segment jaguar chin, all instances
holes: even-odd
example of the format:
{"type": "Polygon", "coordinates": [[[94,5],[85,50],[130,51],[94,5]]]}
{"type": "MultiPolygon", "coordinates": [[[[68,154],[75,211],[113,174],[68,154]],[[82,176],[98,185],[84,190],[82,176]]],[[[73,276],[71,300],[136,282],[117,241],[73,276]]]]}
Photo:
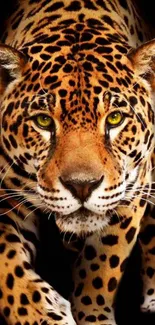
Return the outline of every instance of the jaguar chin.
{"type": "Polygon", "coordinates": [[[68,232],[76,234],[82,236],[87,234],[87,235],[97,231],[99,232],[101,231],[107,226],[111,219],[112,211],[108,210],[101,213],[103,214],[99,214],[89,210],[83,207],[81,207],[81,208],[68,215],[64,215],[61,213],[55,213],[55,217],[56,223],[60,230],[64,232],[68,232]]]}

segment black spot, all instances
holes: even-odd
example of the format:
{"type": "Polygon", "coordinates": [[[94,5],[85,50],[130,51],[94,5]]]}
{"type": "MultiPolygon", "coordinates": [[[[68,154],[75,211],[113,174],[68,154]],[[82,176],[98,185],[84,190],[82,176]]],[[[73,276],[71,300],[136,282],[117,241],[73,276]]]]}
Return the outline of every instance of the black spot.
{"type": "Polygon", "coordinates": [[[101,306],[105,304],[105,301],[103,296],[102,295],[98,295],[96,298],[96,301],[99,306],[101,306]]]}
{"type": "Polygon", "coordinates": [[[16,266],[15,269],[15,275],[20,278],[22,278],[24,274],[23,270],[21,266],[16,266]]]}
{"type": "Polygon", "coordinates": [[[90,266],[91,270],[94,271],[98,270],[100,266],[96,263],[92,263],[90,266]]]}
{"type": "Polygon", "coordinates": [[[130,152],[132,153],[128,154],[130,155],[128,156],[132,158],[136,156],[137,152],[137,150],[134,150],[130,152]]]}
{"type": "Polygon", "coordinates": [[[129,225],[132,220],[132,217],[130,217],[121,222],[120,228],[122,229],[126,229],[129,225]]]}
{"type": "Polygon", "coordinates": [[[12,112],[14,108],[14,103],[12,102],[10,102],[7,107],[6,111],[7,115],[11,116],[12,112]]]}
{"type": "Polygon", "coordinates": [[[100,321],[103,321],[108,319],[107,316],[103,315],[105,314],[100,314],[98,317],[99,322],[100,321]]]}
{"type": "Polygon", "coordinates": [[[101,25],[102,27],[103,24],[100,20],[92,18],[88,19],[87,18],[87,22],[91,28],[95,26],[94,25],[100,26],[101,25]]]}
{"type": "Polygon", "coordinates": [[[41,292],[48,293],[49,291],[49,289],[45,287],[44,287],[40,289],[43,291],[41,292]]]}
{"type": "Polygon", "coordinates": [[[139,152],[134,159],[134,162],[138,161],[141,157],[142,153],[141,155],[141,152],[139,152]]]}
{"type": "Polygon", "coordinates": [[[0,254],[2,254],[5,250],[6,244],[5,243],[1,243],[0,246],[0,254]]]}
{"type": "Polygon", "coordinates": [[[111,312],[110,308],[109,307],[105,307],[104,310],[109,313],[111,312]]]}
{"type": "Polygon", "coordinates": [[[139,121],[140,122],[142,131],[144,131],[147,127],[147,125],[141,113],[137,113],[136,115],[137,121],[139,121]]]}
{"type": "Polygon", "coordinates": [[[97,37],[95,41],[97,43],[95,44],[102,45],[109,45],[109,41],[106,39],[102,37],[97,37]]]}
{"type": "Polygon", "coordinates": [[[18,236],[14,234],[10,234],[6,236],[6,240],[9,242],[14,243],[20,242],[20,240],[18,236]]]}
{"type": "Polygon", "coordinates": [[[63,7],[64,6],[63,2],[59,1],[58,2],[53,4],[46,8],[44,12],[50,12],[54,11],[54,12],[59,9],[63,7]]]}
{"type": "Polygon", "coordinates": [[[116,255],[112,255],[109,260],[110,264],[110,267],[113,268],[117,267],[119,264],[119,257],[116,255]]]}
{"type": "Polygon", "coordinates": [[[136,125],[132,126],[132,133],[135,135],[137,131],[137,127],[135,126],[136,125]]]}
{"type": "Polygon", "coordinates": [[[10,144],[7,139],[3,136],[3,141],[6,147],[10,152],[11,148],[10,144]]]}
{"type": "Polygon", "coordinates": [[[58,78],[57,76],[47,76],[45,79],[45,83],[48,84],[50,84],[56,82],[58,78]]]}
{"type": "Polygon", "coordinates": [[[144,207],[146,203],[146,194],[141,197],[143,198],[141,198],[139,203],[140,207],[144,207]]]}
{"type": "Polygon", "coordinates": [[[81,320],[85,315],[81,310],[78,314],[78,319],[81,320]]]}
{"type": "Polygon", "coordinates": [[[19,307],[18,309],[18,313],[20,316],[24,316],[28,314],[27,311],[27,309],[23,307],[19,307]]]}
{"type": "Polygon", "coordinates": [[[94,93],[96,94],[100,94],[102,92],[102,88],[98,86],[95,86],[94,89],[94,93]]]}
{"type": "Polygon", "coordinates": [[[11,145],[15,148],[19,147],[18,146],[17,143],[15,139],[12,135],[12,134],[9,135],[9,139],[11,143],[11,145]]]}
{"type": "Polygon", "coordinates": [[[32,64],[32,69],[33,71],[37,70],[39,65],[39,61],[37,60],[35,60],[32,64]]]}
{"type": "Polygon", "coordinates": [[[32,266],[30,265],[31,264],[26,261],[25,262],[24,260],[23,265],[26,270],[32,269],[32,266]]]}
{"type": "Polygon", "coordinates": [[[14,278],[12,274],[10,273],[7,275],[6,284],[9,289],[12,289],[14,285],[14,278]]]}
{"type": "Polygon", "coordinates": [[[121,264],[120,267],[120,271],[123,272],[124,272],[128,259],[129,258],[125,258],[121,264]]]}
{"type": "Polygon", "coordinates": [[[18,179],[14,177],[11,177],[10,179],[13,184],[14,185],[18,187],[22,186],[21,185],[21,181],[18,179]]]}
{"type": "Polygon", "coordinates": [[[145,145],[148,141],[148,139],[150,135],[150,131],[148,129],[147,131],[144,138],[144,143],[145,145]]]}
{"type": "Polygon", "coordinates": [[[107,74],[103,74],[103,77],[109,81],[109,82],[113,82],[113,78],[109,75],[107,74]]]}
{"type": "Polygon", "coordinates": [[[113,246],[117,244],[118,242],[118,236],[114,235],[108,235],[104,237],[102,237],[102,242],[104,245],[113,246]]]}
{"type": "Polygon", "coordinates": [[[0,291],[0,299],[2,299],[3,295],[1,288],[0,291]]]}
{"type": "Polygon", "coordinates": [[[83,42],[90,41],[93,37],[93,35],[92,34],[87,32],[83,32],[81,36],[80,41],[83,42]]]}
{"type": "Polygon", "coordinates": [[[53,312],[51,312],[47,313],[48,316],[54,320],[60,321],[61,319],[62,321],[62,316],[58,315],[53,312]]]}
{"type": "Polygon", "coordinates": [[[81,298],[81,302],[85,305],[89,305],[92,304],[92,301],[90,297],[89,296],[85,296],[81,298]]]}
{"type": "Polygon", "coordinates": [[[52,45],[48,46],[45,48],[45,51],[49,52],[51,54],[59,51],[62,49],[58,46],[50,46],[52,45]]]}
{"type": "Polygon", "coordinates": [[[39,45],[37,46],[35,46],[31,47],[31,54],[35,54],[41,52],[43,48],[43,46],[39,45]]]}
{"type": "Polygon", "coordinates": [[[108,291],[111,292],[116,289],[117,285],[117,281],[115,277],[113,277],[109,280],[108,285],[108,291]]]}
{"type": "Polygon", "coordinates": [[[72,1],[69,6],[65,8],[65,10],[70,11],[78,11],[82,8],[81,7],[80,1],[72,1]]]}
{"type": "Polygon", "coordinates": [[[95,258],[96,256],[96,252],[93,246],[89,245],[87,246],[86,246],[85,250],[84,254],[85,252],[85,257],[87,260],[91,260],[95,258]]]}
{"type": "Polygon", "coordinates": [[[33,302],[38,303],[40,301],[41,297],[40,293],[38,291],[34,291],[34,294],[33,292],[32,298],[33,302]]]}
{"type": "Polygon", "coordinates": [[[134,109],[131,107],[134,107],[137,103],[137,98],[134,96],[130,96],[129,101],[130,101],[131,109],[134,109]]]}
{"type": "Polygon", "coordinates": [[[98,80],[101,86],[105,87],[103,88],[108,88],[109,87],[109,83],[107,81],[103,80],[98,80]]]}
{"type": "Polygon", "coordinates": [[[20,301],[22,305],[28,305],[29,303],[29,301],[27,297],[23,292],[20,296],[20,301]]]}
{"type": "Polygon", "coordinates": [[[152,278],[155,272],[155,271],[152,267],[148,267],[146,271],[146,275],[147,274],[149,278],[152,278]]]}
{"type": "Polygon", "coordinates": [[[133,240],[136,230],[136,228],[135,227],[131,227],[126,234],[126,236],[125,236],[128,243],[128,244],[133,240]]]}
{"type": "Polygon", "coordinates": [[[152,295],[154,293],[154,289],[150,288],[147,292],[148,295],[152,295]]]}
{"type": "Polygon", "coordinates": [[[68,63],[64,66],[63,71],[66,73],[70,73],[73,69],[72,65],[68,63]]]}
{"type": "Polygon", "coordinates": [[[92,315],[90,315],[86,317],[85,320],[89,322],[93,322],[91,323],[96,322],[96,316],[92,315]]]}
{"type": "Polygon", "coordinates": [[[140,95],[140,100],[143,106],[145,106],[145,101],[143,97],[141,96],[140,95]]]}
{"type": "Polygon", "coordinates": [[[101,278],[99,277],[97,277],[93,279],[92,284],[95,289],[99,289],[103,287],[103,283],[101,278]]]}
{"type": "Polygon", "coordinates": [[[45,61],[49,61],[47,60],[51,59],[50,55],[48,55],[43,53],[41,54],[40,55],[41,59],[45,61]]]}
{"type": "Polygon", "coordinates": [[[14,299],[13,295],[8,295],[7,299],[10,305],[13,305],[14,303],[14,299]]]}
{"type": "Polygon", "coordinates": [[[80,283],[77,287],[74,294],[76,298],[77,297],[80,296],[82,292],[84,285],[83,283],[80,283]]]}
{"type": "Polygon", "coordinates": [[[109,62],[107,62],[107,66],[113,71],[116,73],[118,73],[118,72],[114,65],[109,62]]]}
{"type": "Polygon", "coordinates": [[[3,310],[4,316],[7,317],[10,315],[10,308],[9,307],[5,307],[3,310]]]}
{"type": "Polygon", "coordinates": [[[84,62],[83,65],[84,70],[89,71],[93,71],[93,67],[91,63],[89,62],[84,62]]]}
{"type": "Polygon", "coordinates": [[[118,51],[123,54],[126,54],[127,52],[127,48],[120,45],[117,45],[115,46],[118,51]]]}
{"type": "Polygon", "coordinates": [[[67,90],[66,89],[63,89],[59,90],[59,93],[60,97],[65,97],[67,94],[67,90]]]}
{"type": "Polygon", "coordinates": [[[101,261],[104,261],[102,262],[106,261],[107,256],[105,254],[101,254],[99,257],[101,261]]]}

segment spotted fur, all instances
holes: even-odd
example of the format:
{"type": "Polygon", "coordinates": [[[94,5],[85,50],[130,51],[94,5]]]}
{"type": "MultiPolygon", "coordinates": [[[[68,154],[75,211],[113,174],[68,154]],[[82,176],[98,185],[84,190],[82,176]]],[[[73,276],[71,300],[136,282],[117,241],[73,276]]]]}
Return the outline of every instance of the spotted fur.
{"type": "MultiPolygon", "coordinates": [[[[155,45],[154,41],[149,41],[153,36],[138,16],[135,9],[130,1],[79,0],[75,1],[41,0],[20,0],[15,12],[6,24],[6,31],[3,36],[0,51],[1,136],[0,150],[1,188],[0,247],[1,260],[0,281],[0,310],[10,325],[39,325],[74,324],[69,303],[35,273],[33,262],[35,258],[37,245],[39,238],[38,227],[40,210],[54,218],[61,231],[74,233],[79,236],[87,236],[83,248],[73,269],[74,290],[71,297],[73,314],[78,324],[96,323],[101,325],[105,324],[116,325],[114,314],[114,301],[119,282],[124,271],[127,259],[139,233],[142,219],[151,189],[152,179],[154,137],[154,67],[155,45]],[[116,125],[110,125],[108,117],[112,114],[120,116],[120,122],[116,125]]],[[[150,243],[145,236],[147,227],[155,228],[144,221],[141,236],[142,247],[150,243]]]]}

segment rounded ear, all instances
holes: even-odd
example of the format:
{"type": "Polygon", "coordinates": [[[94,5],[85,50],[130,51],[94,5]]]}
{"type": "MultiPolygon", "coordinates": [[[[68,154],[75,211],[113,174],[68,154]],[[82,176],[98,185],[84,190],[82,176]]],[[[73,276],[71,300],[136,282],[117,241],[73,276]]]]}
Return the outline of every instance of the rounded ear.
{"type": "Polygon", "coordinates": [[[25,66],[27,59],[24,54],[23,54],[19,51],[9,46],[4,44],[0,44],[0,94],[2,94],[5,90],[8,85],[13,81],[17,79],[21,76],[23,66],[25,66]]]}
{"type": "Polygon", "coordinates": [[[141,45],[137,48],[136,49],[132,49],[128,54],[128,57],[132,64],[135,72],[138,75],[148,80],[153,88],[155,88],[155,39],[152,40],[141,45]]]}

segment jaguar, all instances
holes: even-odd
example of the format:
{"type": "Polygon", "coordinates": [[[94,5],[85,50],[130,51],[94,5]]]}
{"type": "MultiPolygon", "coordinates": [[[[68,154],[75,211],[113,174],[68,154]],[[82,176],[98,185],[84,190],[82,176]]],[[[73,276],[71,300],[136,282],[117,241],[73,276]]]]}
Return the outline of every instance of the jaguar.
{"type": "Polygon", "coordinates": [[[154,125],[155,51],[154,30],[150,31],[137,12],[131,0],[19,0],[14,12],[6,22],[0,46],[0,83],[1,119],[0,156],[0,260],[0,311],[9,325],[65,325],[84,324],[115,325],[115,298],[128,258],[138,237],[143,255],[143,267],[142,276],[144,281],[142,311],[155,311],[155,223],[154,212],[148,205],[153,203],[154,191],[153,171],[154,161],[154,125]],[[35,271],[35,263],[41,215],[45,218],[53,218],[62,233],[84,238],[84,243],[72,268],[73,280],[73,289],[70,296],[70,302],[64,298],[35,271]]]}

